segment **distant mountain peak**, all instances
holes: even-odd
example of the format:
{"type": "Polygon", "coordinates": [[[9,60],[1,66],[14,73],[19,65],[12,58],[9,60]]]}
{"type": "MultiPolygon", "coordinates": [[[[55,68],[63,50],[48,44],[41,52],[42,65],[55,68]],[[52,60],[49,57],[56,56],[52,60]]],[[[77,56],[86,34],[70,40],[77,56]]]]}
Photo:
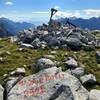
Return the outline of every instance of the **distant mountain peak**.
{"type": "Polygon", "coordinates": [[[74,20],[78,18],[74,16],[73,17],[69,17],[69,19],[74,20]]]}
{"type": "MultiPolygon", "coordinates": [[[[94,17],[87,19],[81,18],[71,17],[69,18],[70,20],[69,21],[79,27],[83,29],[97,30],[100,30],[100,17],[94,17]]],[[[65,23],[66,22],[68,18],[63,18],[59,19],[60,22],[65,23]]]]}
{"type": "MultiPolygon", "coordinates": [[[[33,27],[34,27],[34,24],[29,23],[25,22],[15,22],[7,18],[3,17],[1,17],[0,20],[0,27],[2,27],[2,29],[6,31],[8,33],[10,34],[8,35],[16,35],[18,32],[23,30],[26,29],[33,27]]],[[[4,34],[4,31],[1,32],[0,30],[0,35],[3,36],[4,36],[5,32],[4,34]]]]}

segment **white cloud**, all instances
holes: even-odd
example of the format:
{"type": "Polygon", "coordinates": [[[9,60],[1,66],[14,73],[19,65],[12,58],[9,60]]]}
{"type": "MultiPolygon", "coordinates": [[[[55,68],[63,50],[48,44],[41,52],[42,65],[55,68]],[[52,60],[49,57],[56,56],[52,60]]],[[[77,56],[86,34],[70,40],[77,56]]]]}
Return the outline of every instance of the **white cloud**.
{"type": "Polygon", "coordinates": [[[78,17],[80,17],[80,12],[78,11],[68,11],[64,12],[62,11],[58,11],[55,15],[58,17],[75,17],[73,16],[78,17]]]}
{"type": "Polygon", "coordinates": [[[49,14],[51,12],[47,11],[38,11],[34,12],[31,13],[35,14],[49,14]]]}
{"type": "Polygon", "coordinates": [[[13,2],[9,1],[5,2],[6,5],[13,5],[13,2]]]}
{"type": "MultiPolygon", "coordinates": [[[[6,13],[2,13],[1,12],[0,17],[6,17],[6,16],[11,19],[16,20],[25,20],[26,21],[27,20],[42,21],[46,22],[44,21],[49,21],[50,15],[50,11],[40,11],[26,12],[18,12],[14,11],[8,14],[6,13]]],[[[71,10],[63,11],[59,11],[54,15],[53,19],[55,19],[63,17],[63,18],[68,17],[76,17],[80,18],[78,17],[87,18],[96,17],[100,16],[100,9],[84,9],[82,10],[71,10]]]]}
{"type": "Polygon", "coordinates": [[[58,10],[61,8],[58,6],[53,7],[58,10]]]}
{"type": "Polygon", "coordinates": [[[5,17],[7,16],[3,14],[2,15],[1,13],[0,18],[5,17]]]}
{"type": "Polygon", "coordinates": [[[91,17],[95,16],[93,17],[99,17],[100,15],[100,9],[86,9],[82,11],[88,16],[91,17]]]}
{"type": "MultiPolygon", "coordinates": [[[[55,17],[74,17],[72,16],[80,17],[80,12],[76,10],[74,11],[58,11],[55,15],[55,17]]],[[[50,11],[35,11],[37,12],[32,12],[32,14],[35,14],[33,15],[37,14],[48,15],[46,16],[50,15],[50,11]]]]}

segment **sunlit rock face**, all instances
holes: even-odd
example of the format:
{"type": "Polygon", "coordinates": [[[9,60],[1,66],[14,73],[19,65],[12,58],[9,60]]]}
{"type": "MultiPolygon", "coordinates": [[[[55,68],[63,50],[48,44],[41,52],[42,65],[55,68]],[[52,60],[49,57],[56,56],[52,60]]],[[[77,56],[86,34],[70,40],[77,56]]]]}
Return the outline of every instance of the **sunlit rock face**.
{"type": "Polygon", "coordinates": [[[7,100],[88,100],[88,92],[81,84],[78,79],[71,75],[67,73],[63,72],[56,67],[53,67],[49,68],[42,70],[39,72],[35,74],[24,78],[20,81],[12,88],[8,94],[7,100]]]}

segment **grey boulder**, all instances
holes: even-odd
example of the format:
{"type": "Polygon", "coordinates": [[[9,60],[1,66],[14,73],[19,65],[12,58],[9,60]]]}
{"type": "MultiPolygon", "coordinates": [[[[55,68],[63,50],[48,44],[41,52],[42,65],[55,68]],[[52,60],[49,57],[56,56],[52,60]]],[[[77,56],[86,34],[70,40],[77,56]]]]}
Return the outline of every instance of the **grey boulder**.
{"type": "Polygon", "coordinates": [[[94,89],[90,91],[89,96],[89,100],[100,100],[100,90],[98,90],[94,89]]]}
{"type": "Polygon", "coordinates": [[[84,68],[80,67],[77,67],[79,68],[75,68],[74,70],[71,70],[72,75],[73,75],[79,78],[80,77],[84,75],[85,73],[85,72],[84,68]]]}
{"type": "Polygon", "coordinates": [[[77,62],[74,58],[70,57],[69,58],[65,63],[66,67],[72,69],[76,68],[77,66],[78,68],[78,63],[77,62]]]}
{"type": "Polygon", "coordinates": [[[0,84],[0,100],[3,100],[3,95],[4,89],[0,84]]]}
{"type": "Polygon", "coordinates": [[[82,46],[82,42],[77,38],[68,38],[66,41],[69,48],[73,50],[80,50],[82,46]]]}
{"type": "Polygon", "coordinates": [[[100,64],[100,51],[96,51],[96,59],[98,64],[100,64]]]}
{"type": "Polygon", "coordinates": [[[33,40],[33,42],[31,43],[34,48],[40,48],[40,43],[41,45],[39,38],[35,38],[37,39],[33,40]]]}
{"type": "Polygon", "coordinates": [[[40,70],[43,69],[53,67],[55,66],[55,63],[51,60],[47,58],[42,58],[38,60],[36,65],[37,65],[40,70]]]}
{"type": "Polygon", "coordinates": [[[25,71],[26,73],[25,68],[15,68],[17,69],[13,71],[9,74],[12,75],[25,75],[25,71]]]}
{"type": "Polygon", "coordinates": [[[50,41],[49,40],[48,44],[50,47],[55,46],[60,46],[60,42],[56,37],[52,37],[50,41]]]}
{"type": "Polygon", "coordinates": [[[42,70],[36,74],[26,77],[23,79],[12,88],[8,94],[8,99],[6,100],[88,100],[89,97],[88,92],[81,84],[78,79],[71,75],[66,73],[59,70],[59,68],[55,67],[51,67],[53,68],[50,68],[42,70]]]}
{"type": "Polygon", "coordinates": [[[92,74],[87,74],[89,75],[85,75],[80,78],[80,80],[81,80],[83,84],[94,84],[96,81],[96,77],[92,74]]]}
{"type": "Polygon", "coordinates": [[[100,47],[100,38],[96,38],[96,40],[95,47],[98,48],[100,47]]]}
{"type": "Polygon", "coordinates": [[[47,45],[48,44],[44,41],[40,41],[39,38],[37,38],[30,44],[32,44],[34,48],[43,48],[44,49],[47,45]]]}
{"type": "Polygon", "coordinates": [[[20,76],[18,77],[14,78],[16,77],[9,77],[5,85],[5,89],[6,93],[10,93],[9,92],[17,83],[18,82],[24,77],[20,76]]]}

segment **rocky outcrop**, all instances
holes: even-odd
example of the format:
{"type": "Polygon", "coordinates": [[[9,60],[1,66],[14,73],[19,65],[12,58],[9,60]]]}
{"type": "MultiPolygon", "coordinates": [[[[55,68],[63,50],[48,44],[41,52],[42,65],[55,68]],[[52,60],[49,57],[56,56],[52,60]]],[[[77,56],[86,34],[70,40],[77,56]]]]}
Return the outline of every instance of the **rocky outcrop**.
{"type": "MultiPolygon", "coordinates": [[[[18,77],[14,78],[16,77],[9,77],[6,83],[5,88],[5,94],[7,94],[8,94],[13,87],[24,77],[20,76],[18,77]]],[[[7,96],[8,95],[6,95],[6,96],[7,96]]]]}
{"type": "Polygon", "coordinates": [[[100,90],[99,90],[94,89],[90,91],[89,95],[89,99],[92,100],[100,100],[100,90]]]}
{"type": "MultiPolygon", "coordinates": [[[[25,68],[18,68],[12,72],[11,71],[10,76],[6,82],[4,90],[3,89],[1,86],[0,90],[1,92],[0,96],[2,97],[3,95],[3,99],[0,98],[0,100],[99,100],[100,90],[91,90],[90,92],[83,87],[89,85],[94,85],[95,82],[96,84],[96,79],[94,75],[85,73],[85,71],[84,67],[79,67],[76,60],[74,58],[70,57],[67,60],[73,59],[75,63],[73,67],[68,68],[68,70],[64,72],[63,72],[61,67],[57,68],[55,62],[51,60],[48,58],[41,58],[37,60],[35,68],[36,67],[38,67],[39,71],[35,74],[25,77],[21,76],[25,73],[25,68]]],[[[55,54],[55,52],[54,52],[51,54],[55,54]]],[[[73,64],[73,63],[69,63],[72,64],[71,67],[73,64]]]]}
{"type": "Polygon", "coordinates": [[[30,44],[32,44],[34,48],[42,48],[43,46],[46,47],[46,42],[42,41],[41,41],[37,38],[30,44]]]}
{"type": "Polygon", "coordinates": [[[18,34],[19,41],[27,44],[31,44],[35,49],[40,48],[38,49],[46,47],[56,48],[54,47],[61,48],[65,48],[74,50],[78,50],[82,49],[83,45],[85,49],[86,45],[88,49],[89,47],[89,50],[91,50],[95,48],[95,37],[87,31],[82,30],[78,28],[70,28],[67,26],[63,26],[63,24],[60,28],[56,29],[56,27],[50,27],[48,24],[45,29],[44,27],[46,26],[41,26],[41,28],[40,30],[37,26],[37,28],[30,31],[26,30],[22,32],[20,32],[19,36],[18,34]],[[92,43],[90,46],[90,42],[92,43]]]}
{"type": "Polygon", "coordinates": [[[88,92],[81,84],[78,79],[71,75],[67,73],[63,72],[56,67],[51,67],[53,68],[49,68],[42,70],[36,74],[29,76],[24,78],[20,81],[12,88],[8,94],[7,100],[24,100],[22,99],[27,100],[67,100],[65,99],[70,100],[88,100],[89,97],[88,92]]]}
{"type": "Polygon", "coordinates": [[[85,72],[84,68],[80,67],[77,68],[73,70],[71,70],[72,75],[73,75],[79,78],[85,74],[85,72]]]}
{"type": "Polygon", "coordinates": [[[96,59],[98,64],[100,64],[100,51],[96,51],[96,59]]]}
{"type": "Polygon", "coordinates": [[[80,78],[83,84],[94,84],[96,81],[96,77],[92,74],[87,74],[89,75],[85,75],[80,78]]]}
{"type": "Polygon", "coordinates": [[[76,68],[77,66],[78,68],[78,63],[77,62],[74,58],[70,57],[69,57],[67,61],[65,63],[66,67],[72,69],[76,68]]]}
{"type": "Polygon", "coordinates": [[[17,69],[13,71],[9,74],[12,75],[25,75],[25,71],[26,73],[25,68],[15,68],[17,69]]]}
{"type": "Polygon", "coordinates": [[[67,45],[73,50],[80,50],[82,46],[82,43],[79,39],[75,38],[68,38],[67,41],[67,45]]]}
{"type": "Polygon", "coordinates": [[[3,95],[4,89],[0,84],[0,100],[3,100],[3,95]]]}
{"type": "Polygon", "coordinates": [[[49,68],[55,66],[54,62],[49,59],[45,58],[42,58],[38,60],[36,65],[36,67],[37,65],[40,70],[43,69],[49,68]]]}

